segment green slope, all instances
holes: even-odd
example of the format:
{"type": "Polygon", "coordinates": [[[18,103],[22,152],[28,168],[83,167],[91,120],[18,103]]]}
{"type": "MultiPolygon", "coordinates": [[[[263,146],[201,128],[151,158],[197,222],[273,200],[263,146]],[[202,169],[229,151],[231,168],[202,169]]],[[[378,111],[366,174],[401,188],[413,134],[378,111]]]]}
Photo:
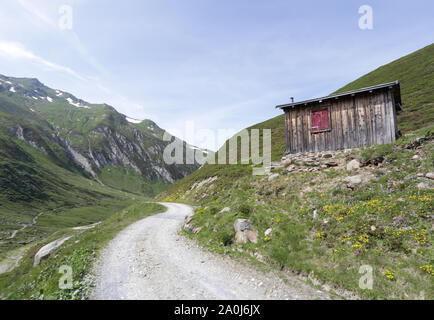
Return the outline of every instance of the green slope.
{"type": "MultiPolygon", "coordinates": [[[[405,136],[393,144],[373,146],[364,150],[343,155],[341,160],[348,161],[355,158],[364,161],[381,158],[382,163],[378,166],[362,167],[359,172],[347,172],[344,166],[309,172],[310,167],[305,167],[305,171],[287,173],[285,169],[277,170],[280,176],[271,182],[267,177],[252,176],[252,165],[206,165],[187,177],[176,182],[158,196],[161,200],[187,202],[198,206],[191,226],[203,228],[198,234],[189,234],[211,250],[233,255],[241,255],[248,258],[259,255],[268,263],[277,267],[311,276],[332,288],[331,292],[342,293],[342,288],[357,293],[363,298],[386,299],[432,299],[434,295],[430,265],[434,263],[434,232],[432,228],[433,196],[432,182],[431,187],[419,188],[420,183],[428,183],[427,173],[433,171],[434,134],[432,125],[434,112],[433,81],[433,69],[434,45],[429,46],[380,68],[352,83],[339,91],[350,90],[396,80],[401,81],[401,91],[405,112],[398,117],[401,130],[414,130],[411,135],[405,136]],[[258,233],[258,243],[236,244],[233,224],[237,218],[249,218],[258,233]],[[373,290],[361,290],[358,286],[359,268],[362,264],[374,267],[375,286],[373,290]],[[352,188],[347,187],[345,179],[349,176],[359,174],[376,176],[371,182],[352,188]],[[269,227],[273,230],[270,236],[263,235],[269,227]],[[231,210],[221,212],[227,206],[231,210]]],[[[248,128],[272,129],[272,160],[277,161],[281,159],[285,145],[284,116],[279,116],[248,128]]]]}
{"type": "Polygon", "coordinates": [[[336,92],[343,92],[374,85],[399,80],[401,84],[401,92],[404,111],[398,115],[398,120],[399,128],[403,131],[410,131],[430,125],[434,123],[434,43],[424,48],[381,67],[350,83],[336,92]]]}

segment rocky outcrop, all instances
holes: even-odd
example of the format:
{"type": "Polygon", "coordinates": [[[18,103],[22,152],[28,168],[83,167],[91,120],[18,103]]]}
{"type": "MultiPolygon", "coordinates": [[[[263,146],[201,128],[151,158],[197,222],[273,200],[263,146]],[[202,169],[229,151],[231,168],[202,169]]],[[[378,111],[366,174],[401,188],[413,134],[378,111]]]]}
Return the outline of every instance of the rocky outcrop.
{"type": "Polygon", "coordinates": [[[346,159],[342,155],[349,150],[344,151],[332,151],[326,152],[304,153],[290,154],[283,157],[279,165],[272,163],[271,170],[277,170],[283,168],[285,168],[286,173],[299,172],[313,172],[318,171],[329,168],[336,167],[345,167],[346,163],[346,159]]]}
{"type": "Polygon", "coordinates": [[[36,254],[34,258],[34,266],[37,266],[40,262],[40,261],[48,256],[55,250],[60,247],[63,243],[70,239],[72,237],[65,237],[54,241],[46,245],[39,250],[36,254]]]}
{"type": "Polygon", "coordinates": [[[249,220],[245,219],[237,219],[234,223],[234,229],[236,233],[235,236],[235,242],[238,243],[247,243],[247,241],[254,242],[252,243],[257,243],[258,233],[257,231],[252,230],[253,226],[249,220]]]}
{"type": "MultiPolygon", "coordinates": [[[[157,182],[172,183],[199,169],[199,163],[187,164],[165,164],[163,157],[164,150],[170,142],[163,139],[164,131],[150,120],[136,121],[129,121],[125,115],[119,113],[112,107],[106,104],[92,104],[75,97],[67,92],[52,89],[35,80],[5,77],[5,81],[0,83],[0,97],[2,92],[2,84],[8,83],[8,87],[17,88],[7,93],[10,105],[0,106],[1,111],[9,116],[0,118],[1,126],[8,135],[25,142],[30,146],[44,153],[58,165],[68,170],[78,172],[87,178],[92,177],[99,182],[109,175],[104,168],[108,166],[121,169],[116,173],[123,172],[128,175],[133,175],[136,180],[138,175],[152,184],[157,182]],[[53,103],[59,106],[53,110],[53,103]]],[[[106,181],[112,181],[109,177],[106,181]]]]}

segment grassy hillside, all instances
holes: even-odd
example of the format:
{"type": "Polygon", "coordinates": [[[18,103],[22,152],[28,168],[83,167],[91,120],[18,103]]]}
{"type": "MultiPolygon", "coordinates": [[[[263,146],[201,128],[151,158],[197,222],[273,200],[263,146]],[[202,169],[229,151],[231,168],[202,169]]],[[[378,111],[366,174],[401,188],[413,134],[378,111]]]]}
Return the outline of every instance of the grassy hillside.
{"type": "MultiPolygon", "coordinates": [[[[434,171],[434,130],[432,126],[434,111],[433,82],[433,72],[434,44],[380,68],[339,90],[345,91],[400,79],[404,111],[399,117],[399,125],[402,131],[417,130],[392,144],[372,147],[342,155],[339,161],[347,162],[357,158],[366,165],[355,172],[347,172],[344,167],[332,168],[321,168],[315,172],[309,172],[310,166],[305,167],[301,172],[289,172],[284,169],[276,171],[280,175],[276,180],[268,181],[268,177],[252,176],[252,165],[205,165],[194,173],[175,183],[159,195],[158,199],[191,203],[199,206],[192,223],[194,227],[203,227],[197,235],[188,234],[196,238],[209,249],[228,254],[256,258],[292,272],[300,273],[338,293],[348,290],[366,298],[433,299],[434,293],[432,283],[434,257],[432,220],[433,204],[433,182],[424,175],[434,171]],[[248,218],[259,233],[259,243],[235,244],[233,224],[237,218],[248,218]],[[374,271],[375,285],[373,290],[363,290],[358,287],[360,265],[371,265],[374,271]],[[348,186],[344,179],[355,175],[367,176],[371,181],[355,186],[348,186]],[[273,230],[270,236],[265,236],[264,232],[269,228],[273,230]],[[229,211],[219,212],[229,206],[229,211]]],[[[272,129],[272,161],[280,161],[285,145],[284,117],[279,116],[249,128],[272,129]]]]}
{"type": "Polygon", "coordinates": [[[193,228],[202,227],[200,233],[187,235],[195,238],[208,249],[222,253],[256,259],[291,272],[302,274],[332,293],[340,295],[345,291],[356,292],[359,297],[379,299],[434,299],[433,275],[434,251],[433,209],[434,181],[424,175],[430,172],[434,175],[434,127],[418,130],[392,144],[377,146],[344,154],[338,160],[348,161],[358,158],[363,164],[374,163],[350,172],[343,167],[321,169],[309,173],[310,165],[297,164],[304,170],[289,173],[286,168],[275,171],[280,176],[270,181],[267,176],[252,176],[250,166],[205,167],[189,177],[166,197],[166,201],[188,202],[199,206],[191,223],[193,228]],[[258,243],[235,244],[234,221],[241,218],[249,219],[258,233],[258,243]],[[358,285],[360,277],[359,270],[364,264],[373,267],[374,285],[373,290],[362,290],[358,285]],[[345,180],[353,176],[360,176],[364,182],[353,185],[345,180]],[[271,233],[266,236],[265,231],[271,228],[271,233]],[[220,212],[225,207],[231,208],[227,211],[220,212]]]}
{"type": "Polygon", "coordinates": [[[400,129],[404,132],[410,131],[430,125],[434,124],[434,43],[424,48],[381,67],[350,83],[336,92],[348,91],[383,83],[399,80],[401,84],[401,88],[402,100],[404,111],[398,115],[398,124],[400,129]]]}
{"type": "Polygon", "coordinates": [[[73,230],[66,226],[55,234],[42,241],[25,246],[23,256],[19,267],[12,272],[0,274],[0,299],[24,299],[47,300],[59,299],[76,300],[86,299],[93,284],[91,276],[93,264],[97,256],[97,252],[102,248],[120,231],[132,223],[153,214],[164,211],[164,207],[158,204],[137,202],[121,210],[110,207],[111,217],[92,229],[84,230],[73,230]],[[34,256],[41,247],[47,243],[66,236],[72,237],[52,254],[35,267],[33,265],[34,256]],[[72,267],[73,285],[72,289],[59,289],[59,282],[61,275],[59,268],[64,265],[72,267]]]}
{"type": "Polygon", "coordinates": [[[39,241],[63,228],[85,225],[106,219],[120,209],[132,203],[137,196],[104,186],[93,180],[87,178],[77,172],[71,171],[53,163],[49,156],[17,139],[4,138],[0,138],[4,143],[0,153],[0,216],[0,261],[6,252],[30,243],[39,241]]]}

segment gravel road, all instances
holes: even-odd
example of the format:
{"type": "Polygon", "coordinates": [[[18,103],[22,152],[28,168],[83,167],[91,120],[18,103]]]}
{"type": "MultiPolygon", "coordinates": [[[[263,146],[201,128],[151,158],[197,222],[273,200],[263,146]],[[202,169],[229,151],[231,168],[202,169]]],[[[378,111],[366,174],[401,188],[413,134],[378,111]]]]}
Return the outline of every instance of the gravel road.
{"type": "Polygon", "coordinates": [[[106,300],[117,299],[167,299],[171,300],[184,299],[188,300],[203,299],[220,299],[224,300],[239,299],[255,300],[260,299],[329,299],[328,294],[313,288],[295,276],[286,278],[286,282],[282,280],[282,275],[277,271],[261,271],[255,267],[235,261],[223,256],[210,253],[197,246],[194,242],[178,234],[185,216],[193,213],[191,206],[179,204],[161,203],[169,209],[164,213],[143,219],[131,225],[119,233],[102,252],[100,257],[95,266],[96,286],[91,295],[91,299],[102,299],[106,300]]]}

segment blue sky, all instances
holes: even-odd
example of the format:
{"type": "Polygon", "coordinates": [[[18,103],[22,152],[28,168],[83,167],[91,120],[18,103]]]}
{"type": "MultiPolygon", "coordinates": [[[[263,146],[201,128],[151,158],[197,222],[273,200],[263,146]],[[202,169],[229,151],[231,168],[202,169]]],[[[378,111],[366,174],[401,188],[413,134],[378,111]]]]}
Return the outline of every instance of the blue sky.
{"type": "MultiPolygon", "coordinates": [[[[273,106],[288,102],[291,96],[301,100],[328,94],[360,76],[380,66],[432,43],[434,37],[434,1],[366,0],[327,1],[235,0],[145,0],[114,1],[100,0],[3,0],[0,15],[0,73],[11,76],[36,77],[48,86],[70,92],[80,98],[93,103],[108,103],[124,114],[137,119],[152,119],[162,127],[182,136],[186,121],[194,121],[195,129],[231,129],[236,131],[280,114],[273,106]],[[363,5],[370,5],[373,9],[374,25],[372,30],[360,30],[358,8],[363,5]],[[63,4],[72,7],[72,29],[62,30],[59,26],[59,9],[63,4]]],[[[215,149],[218,145],[193,140],[197,145],[215,149]]]]}

